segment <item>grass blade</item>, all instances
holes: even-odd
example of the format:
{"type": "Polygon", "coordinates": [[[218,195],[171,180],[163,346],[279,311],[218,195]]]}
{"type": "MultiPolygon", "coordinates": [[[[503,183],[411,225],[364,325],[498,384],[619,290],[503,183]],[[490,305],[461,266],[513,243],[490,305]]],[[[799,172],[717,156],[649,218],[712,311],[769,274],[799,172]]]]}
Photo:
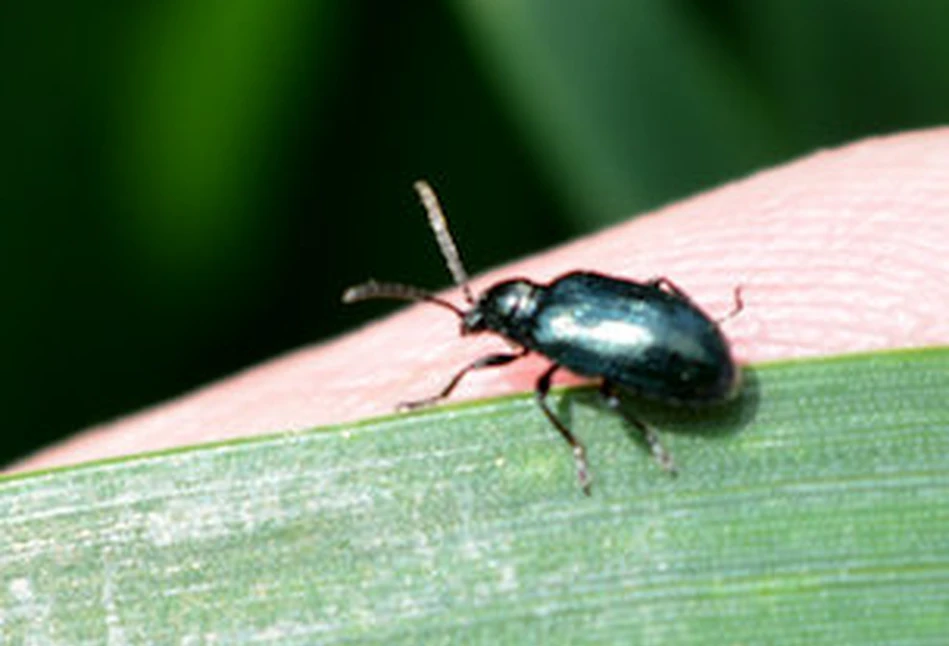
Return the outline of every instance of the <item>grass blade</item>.
{"type": "Polygon", "coordinates": [[[629,404],[661,429],[682,473],[675,480],[662,472],[588,389],[559,393],[559,411],[588,443],[595,480],[592,498],[579,492],[568,451],[525,394],[355,424],[87,465],[0,480],[0,643],[96,644],[101,643],[254,644],[418,643],[827,644],[938,644],[949,631],[949,349],[858,356],[759,367],[741,403],[711,416],[629,404]]]}

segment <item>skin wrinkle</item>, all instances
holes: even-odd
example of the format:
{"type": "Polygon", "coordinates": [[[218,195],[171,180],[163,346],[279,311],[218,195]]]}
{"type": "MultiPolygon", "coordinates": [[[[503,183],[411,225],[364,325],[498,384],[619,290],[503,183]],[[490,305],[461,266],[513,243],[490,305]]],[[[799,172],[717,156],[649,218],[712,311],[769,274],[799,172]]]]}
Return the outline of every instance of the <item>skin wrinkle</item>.
{"type": "MultiPolygon", "coordinates": [[[[841,149],[820,152],[790,164],[761,172],[473,280],[475,294],[501,279],[524,277],[543,282],[575,269],[588,269],[641,281],[657,276],[668,276],[714,317],[729,311],[734,286],[743,285],[746,310],[724,326],[739,362],[751,362],[949,343],[949,133],[948,128],[867,140],[841,149]]],[[[510,351],[502,340],[489,337],[458,338],[458,321],[446,311],[425,304],[405,308],[389,318],[344,336],[292,352],[187,395],[79,435],[16,466],[20,469],[45,467],[127,453],[360,419],[393,412],[396,403],[432,395],[465,363],[491,352],[510,351]]],[[[466,376],[451,399],[478,398],[531,389],[547,362],[533,356],[503,367],[466,376]]],[[[558,373],[557,383],[575,383],[579,379],[558,373]]],[[[453,303],[462,303],[458,289],[446,294],[453,303]]]]}

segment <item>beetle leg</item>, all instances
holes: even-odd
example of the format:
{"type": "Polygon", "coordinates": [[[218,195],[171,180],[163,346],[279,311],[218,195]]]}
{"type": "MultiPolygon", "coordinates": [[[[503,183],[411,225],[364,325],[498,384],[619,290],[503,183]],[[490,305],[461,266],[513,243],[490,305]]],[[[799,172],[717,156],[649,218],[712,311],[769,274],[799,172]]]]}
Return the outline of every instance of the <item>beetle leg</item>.
{"type": "Polygon", "coordinates": [[[605,378],[600,385],[600,393],[608,407],[621,415],[625,419],[640,430],[653,457],[665,471],[675,475],[677,471],[671,455],[663,446],[656,430],[644,422],[623,411],[620,399],[616,392],[615,386],[605,378]]]}
{"type": "Polygon", "coordinates": [[[652,278],[645,283],[649,286],[670,293],[687,303],[694,304],[688,295],[675,283],[671,280],[665,277],[660,276],[652,278]]]}
{"type": "Polygon", "coordinates": [[[553,374],[561,367],[554,363],[550,368],[543,373],[538,379],[535,393],[538,404],[545,415],[571,447],[576,465],[577,473],[580,484],[585,494],[590,495],[591,491],[591,477],[589,473],[585,446],[553,412],[549,407],[546,400],[550,387],[553,374]]]}
{"type": "Polygon", "coordinates": [[[433,396],[419,400],[400,403],[396,410],[411,410],[433,404],[448,397],[466,374],[471,371],[491,367],[501,366],[512,362],[525,356],[529,351],[524,347],[519,352],[488,355],[471,363],[458,372],[440,392],[433,396]]]}
{"type": "Polygon", "coordinates": [[[742,296],[742,285],[737,285],[734,290],[733,294],[734,302],[732,310],[722,317],[715,322],[720,325],[739,314],[744,308],[744,302],[742,296]]]}
{"type": "MultiPolygon", "coordinates": [[[[695,305],[689,296],[671,280],[665,277],[655,277],[647,281],[647,285],[651,287],[669,292],[685,302],[695,305]]],[[[722,317],[715,321],[719,325],[729,320],[739,314],[744,308],[744,302],[742,296],[743,285],[737,285],[733,292],[733,296],[734,302],[732,310],[722,317]]]]}
{"type": "Polygon", "coordinates": [[[697,304],[693,301],[689,295],[670,279],[665,277],[660,276],[651,278],[646,284],[651,287],[674,296],[683,302],[697,309],[701,310],[697,304]]]}

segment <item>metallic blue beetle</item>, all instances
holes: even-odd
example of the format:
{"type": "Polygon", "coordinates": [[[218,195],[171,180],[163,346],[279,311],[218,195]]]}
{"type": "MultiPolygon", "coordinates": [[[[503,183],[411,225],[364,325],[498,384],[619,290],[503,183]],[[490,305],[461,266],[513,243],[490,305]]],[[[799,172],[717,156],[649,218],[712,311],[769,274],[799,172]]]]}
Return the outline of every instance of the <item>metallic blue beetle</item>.
{"type": "MultiPolygon", "coordinates": [[[[402,404],[401,408],[414,408],[431,404],[448,397],[464,376],[473,370],[504,365],[535,352],[551,360],[551,365],[537,380],[536,397],[541,410],[572,448],[581,487],[589,494],[591,482],[584,445],[551,410],[546,399],[554,373],[561,368],[601,380],[600,391],[610,408],[622,413],[616,387],[646,397],[678,405],[720,404],[736,397],[742,377],[719,326],[668,279],[659,277],[642,284],[591,272],[571,272],[543,285],[522,278],[499,282],[475,300],[466,273],[435,194],[427,182],[419,181],[414,186],[426,209],[431,227],[448,266],[470,307],[465,311],[425,290],[413,286],[373,281],[347,289],[342,300],[347,303],[376,298],[430,302],[451,310],[461,319],[461,333],[495,332],[514,343],[520,350],[485,356],[462,368],[436,396],[402,404]]],[[[654,429],[627,414],[626,419],[640,429],[653,455],[666,470],[675,472],[671,456],[663,448],[654,429]]],[[[739,289],[735,289],[735,307],[726,319],[743,309],[739,289]]]]}

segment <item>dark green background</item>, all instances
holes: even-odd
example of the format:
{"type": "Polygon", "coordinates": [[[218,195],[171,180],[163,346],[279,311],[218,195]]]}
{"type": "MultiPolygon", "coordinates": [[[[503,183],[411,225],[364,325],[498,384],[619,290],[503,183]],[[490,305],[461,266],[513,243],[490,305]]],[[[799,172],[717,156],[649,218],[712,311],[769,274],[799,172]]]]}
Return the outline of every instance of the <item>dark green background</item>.
{"type": "Polygon", "coordinates": [[[432,179],[442,196],[473,272],[808,151],[873,134],[945,123],[949,115],[949,5],[941,0],[736,0],[732,2],[520,0],[392,3],[296,0],[169,1],[112,3],[91,0],[81,3],[4,3],[0,9],[0,260],[3,425],[0,463],[76,430],[168,397],[286,350],[336,334],[381,311],[377,307],[344,308],[337,303],[342,288],[371,276],[441,286],[448,280],[409,185],[420,176],[432,179]]]}

